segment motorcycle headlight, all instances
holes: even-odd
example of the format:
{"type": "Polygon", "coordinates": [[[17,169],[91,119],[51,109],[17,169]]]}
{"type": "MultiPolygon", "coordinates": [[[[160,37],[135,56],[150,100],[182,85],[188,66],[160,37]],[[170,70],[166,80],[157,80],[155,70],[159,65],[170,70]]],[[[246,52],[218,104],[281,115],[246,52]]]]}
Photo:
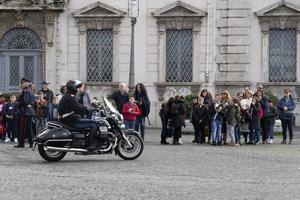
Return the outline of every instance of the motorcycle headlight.
{"type": "Polygon", "coordinates": [[[108,128],[105,126],[99,126],[99,129],[100,133],[108,132],[108,128]]]}

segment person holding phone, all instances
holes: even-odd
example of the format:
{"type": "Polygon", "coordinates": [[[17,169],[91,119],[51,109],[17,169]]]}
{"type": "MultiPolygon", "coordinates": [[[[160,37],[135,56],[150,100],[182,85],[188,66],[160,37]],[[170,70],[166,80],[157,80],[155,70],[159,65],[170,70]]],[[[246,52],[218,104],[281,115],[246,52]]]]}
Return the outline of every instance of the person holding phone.
{"type": "Polygon", "coordinates": [[[125,127],[125,129],[134,129],[135,127],[135,123],[137,116],[139,116],[141,114],[139,109],[136,103],[135,104],[135,99],[133,95],[132,94],[129,98],[129,102],[125,104],[124,105],[122,111],[124,119],[125,127]]]}

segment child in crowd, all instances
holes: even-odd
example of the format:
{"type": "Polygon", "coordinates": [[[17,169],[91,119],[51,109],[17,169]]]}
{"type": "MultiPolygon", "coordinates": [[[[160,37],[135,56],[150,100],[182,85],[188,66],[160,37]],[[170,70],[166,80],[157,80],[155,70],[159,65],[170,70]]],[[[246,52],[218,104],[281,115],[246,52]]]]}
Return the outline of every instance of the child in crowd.
{"type": "Polygon", "coordinates": [[[272,100],[268,99],[268,103],[269,105],[268,110],[269,108],[268,113],[269,113],[268,120],[268,134],[269,138],[268,142],[269,144],[273,144],[274,134],[274,129],[275,121],[278,116],[278,112],[276,108],[273,105],[273,104],[272,100]]]}
{"type": "Polygon", "coordinates": [[[50,109],[49,108],[50,116],[50,120],[53,121],[57,121],[58,119],[58,99],[55,95],[54,97],[53,95],[52,102],[49,107],[50,109]]]}
{"type": "Polygon", "coordinates": [[[18,118],[19,116],[18,105],[16,102],[16,96],[15,94],[11,94],[10,97],[10,102],[5,106],[5,110],[4,110],[7,126],[7,130],[6,132],[7,136],[5,142],[18,142],[17,137],[18,139],[18,118]]]}
{"type": "Polygon", "coordinates": [[[48,110],[48,106],[47,102],[44,98],[44,94],[41,90],[38,94],[39,98],[36,103],[36,123],[37,131],[38,131],[43,127],[46,125],[47,121],[48,110]]]}
{"type": "Polygon", "coordinates": [[[122,112],[124,117],[125,129],[134,129],[135,127],[135,125],[136,117],[141,114],[140,113],[139,109],[135,102],[134,96],[133,95],[129,97],[129,102],[128,102],[125,104],[124,104],[122,112]]]}

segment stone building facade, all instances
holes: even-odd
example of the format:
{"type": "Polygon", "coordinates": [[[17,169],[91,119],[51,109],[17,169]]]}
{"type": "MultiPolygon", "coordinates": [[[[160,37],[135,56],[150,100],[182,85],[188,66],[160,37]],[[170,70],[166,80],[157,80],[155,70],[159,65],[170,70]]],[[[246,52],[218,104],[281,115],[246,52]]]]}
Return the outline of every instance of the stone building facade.
{"type": "Polygon", "coordinates": [[[30,79],[39,89],[43,80],[50,82],[50,88],[58,92],[59,88],[70,79],[79,79],[86,83],[92,96],[104,96],[110,94],[117,86],[120,81],[128,82],[129,78],[130,49],[131,39],[131,26],[128,7],[128,2],[132,2],[135,6],[139,5],[139,13],[135,29],[135,83],[143,82],[146,86],[151,100],[151,109],[150,120],[153,127],[160,126],[158,112],[162,102],[174,95],[179,94],[185,95],[198,92],[207,87],[213,94],[227,88],[233,95],[247,86],[254,90],[257,84],[261,83],[276,95],[281,97],[283,88],[289,87],[297,98],[300,92],[300,63],[300,2],[296,0],[206,0],[154,0],[148,1],[140,0],[138,5],[136,0],[67,0],[0,0],[0,92],[9,92],[18,90],[18,81],[20,76],[24,76],[30,79]]]}

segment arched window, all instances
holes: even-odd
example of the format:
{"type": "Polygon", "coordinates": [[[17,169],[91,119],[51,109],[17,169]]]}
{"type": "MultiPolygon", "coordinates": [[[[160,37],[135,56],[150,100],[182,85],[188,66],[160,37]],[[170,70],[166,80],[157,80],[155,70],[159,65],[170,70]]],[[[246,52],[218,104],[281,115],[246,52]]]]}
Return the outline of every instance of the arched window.
{"type": "Polygon", "coordinates": [[[10,91],[17,90],[18,88],[20,77],[24,77],[33,83],[38,87],[40,87],[42,81],[43,73],[43,68],[42,55],[41,53],[43,46],[39,36],[32,30],[27,28],[13,28],[6,32],[3,36],[0,41],[0,55],[1,77],[2,81],[0,85],[0,88],[6,91],[10,91]]]}

